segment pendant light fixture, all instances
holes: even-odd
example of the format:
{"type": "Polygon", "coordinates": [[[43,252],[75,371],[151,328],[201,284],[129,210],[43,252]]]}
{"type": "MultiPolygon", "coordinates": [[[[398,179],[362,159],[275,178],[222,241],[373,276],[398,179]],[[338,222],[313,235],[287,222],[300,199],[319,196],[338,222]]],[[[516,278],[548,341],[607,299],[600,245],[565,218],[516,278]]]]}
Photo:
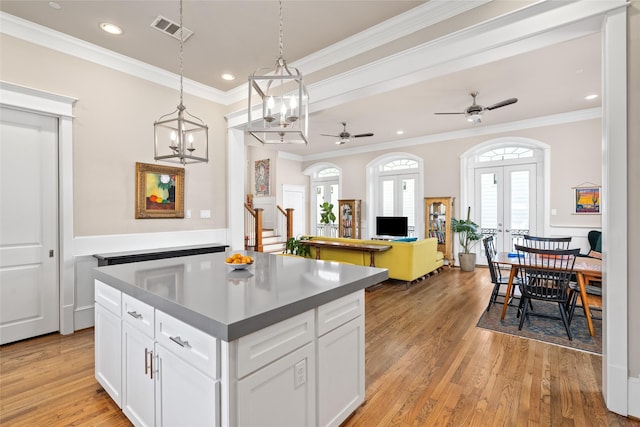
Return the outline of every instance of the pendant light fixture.
{"type": "Polygon", "coordinates": [[[309,99],[307,90],[303,83],[302,73],[296,68],[289,68],[284,58],[283,50],[283,25],[282,0],[279,0],[279,54],[274,69],[263,68],[250,75],[248,79],[249,94],[248,101],[248,125],[247,132],[264,144],[307,144],[308,122],[308,105],[309,99]],[[259,104],[255,101],[259,99],[259,104]]]}
{"type": "Polygon", "coordinates": [[[208,127],[203,121],[187,112],[183,102],[183,0],[180,1],[180,102],[176,110],[159,118],[154,124],[154,160],[163,161],[182,164],[208,162],[208,127]]]}

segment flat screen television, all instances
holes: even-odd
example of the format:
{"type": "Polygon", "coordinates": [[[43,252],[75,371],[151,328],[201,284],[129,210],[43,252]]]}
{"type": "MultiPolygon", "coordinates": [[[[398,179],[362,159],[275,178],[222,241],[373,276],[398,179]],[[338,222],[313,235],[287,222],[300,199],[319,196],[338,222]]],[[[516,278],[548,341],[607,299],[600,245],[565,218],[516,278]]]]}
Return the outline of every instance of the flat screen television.
{"type": "Polygon", "coordinates": [[[404,237],[408,236],[408,217],[399,217],[381,216],[377,216],[376,219],[376,236],[397,236],[404,237]]]}

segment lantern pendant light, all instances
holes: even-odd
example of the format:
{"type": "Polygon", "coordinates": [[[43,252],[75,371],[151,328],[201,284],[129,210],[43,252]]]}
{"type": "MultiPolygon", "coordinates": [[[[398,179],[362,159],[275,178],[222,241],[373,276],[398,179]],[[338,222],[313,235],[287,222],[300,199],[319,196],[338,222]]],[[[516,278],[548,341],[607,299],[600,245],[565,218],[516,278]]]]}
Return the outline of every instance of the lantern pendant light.
{"type": "Polygon", "coordinates": [[[263,68],[258,70],[249,76],[248,81],[249,94],[248,99],[248,125],[247,132],[263,144],[307,144],[308,122],[308,105],[309,99],[307,90],[303,83],[303,77],[298,69],[288,67],[283,52],[283,25],[282,0],[279,0],[279,54],[274,69],[263,68]]]}
{"type": "Polygon", "coordinates": [[[180,101],[176,110],[159,118],[154,124],[154,160],[159,161],[165,161],[173,163],[180,163],[184,165],[192,163],[208,162],[208,127],[203,121],[187,112],[183,102],[183,1],[180,0],[180,101]]]}

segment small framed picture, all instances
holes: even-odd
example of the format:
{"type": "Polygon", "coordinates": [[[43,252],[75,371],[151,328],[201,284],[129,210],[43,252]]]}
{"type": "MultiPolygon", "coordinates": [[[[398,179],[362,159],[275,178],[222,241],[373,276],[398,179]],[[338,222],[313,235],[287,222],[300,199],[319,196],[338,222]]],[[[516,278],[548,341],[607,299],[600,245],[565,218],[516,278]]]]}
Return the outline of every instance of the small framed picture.
{"type": "Polygon", "coordinates": [[[575,203],[574,214],[600,214],[601,187],[597,186],[591,187],[574,187],[574,197],[575,203]]]}
{"type": "Polygon", "coordinates": [[[185,172],[183,168],[164,166],[152,164],[136,163],[136,208],[135,219],[158,218],[184,218],[184,174],[185,172]]]}

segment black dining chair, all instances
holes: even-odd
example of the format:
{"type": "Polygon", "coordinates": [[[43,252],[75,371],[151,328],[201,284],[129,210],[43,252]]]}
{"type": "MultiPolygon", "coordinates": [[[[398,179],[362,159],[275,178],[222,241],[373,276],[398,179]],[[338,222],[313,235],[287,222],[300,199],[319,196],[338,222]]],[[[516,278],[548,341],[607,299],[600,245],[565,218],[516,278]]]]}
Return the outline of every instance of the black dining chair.
{"type": "MultiPolygon", "coordinates": [[[[501,288],[507,286],[509,281],[509,277],[503,277],[501,269],[499,264],[493,261],[493,260],[497,253],[495,245],[494,237],[493,235],[483,238],[483,243],[491,278],[491,282],[494,284],[492,292],[486,311],[489,311],[492,305],[496,303],[498,297],[500,296],[504,297],[505,293],[500,292],[501,288]]],[[[512,297],[519,298],[520,296],[519,285],[520,281],[518,277],[514,278],[512,297]]]]}
{"type": "Polygon", "coordinates": [[[547,237],[524,235],[523,238],[523,246],[540,249],[551,250],[558,249],[564,250],[568,249],[571,243],[572,237],[547,237]]]}
{"type": "Polygon", "coordinates": [[[577,297],[577,293],[571,289],[571,280],[576,257],[579,253],[580,249],[544,249],[534,248],[518,245],[514,245],[519,257],[519,268],[518,272],[521,282],[520,286],[522,295],[522,313],[518,329],[522,329],[525,320],[532,316],[559,318],[555,316],[545,315],[538,310],[534,313],[528,312],[528,302],[534,299],[557,304],[560,312],[560,319],[562,320],[569,339],[572,340],[570,325],[572,300],[577,297]]]}

